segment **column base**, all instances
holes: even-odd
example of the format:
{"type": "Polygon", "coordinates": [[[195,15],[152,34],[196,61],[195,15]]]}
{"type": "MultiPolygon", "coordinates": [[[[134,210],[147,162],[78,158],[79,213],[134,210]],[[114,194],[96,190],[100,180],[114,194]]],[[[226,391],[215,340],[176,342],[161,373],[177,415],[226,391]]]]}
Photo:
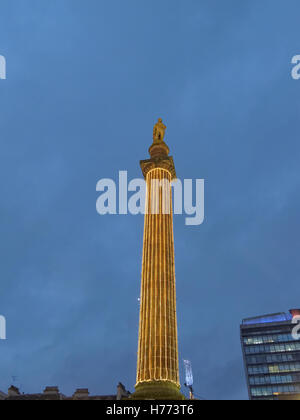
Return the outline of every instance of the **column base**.
{"type": "Polygon", "coordinates": [[[183,400],[185,399],[184,395],[180,393],[180,387],[172,382],[164,381],[152,381],[150,382],[144,382],[137,384],[135,388],[135,392],[131,395],[130,399],[135,400],[183,400]]]}

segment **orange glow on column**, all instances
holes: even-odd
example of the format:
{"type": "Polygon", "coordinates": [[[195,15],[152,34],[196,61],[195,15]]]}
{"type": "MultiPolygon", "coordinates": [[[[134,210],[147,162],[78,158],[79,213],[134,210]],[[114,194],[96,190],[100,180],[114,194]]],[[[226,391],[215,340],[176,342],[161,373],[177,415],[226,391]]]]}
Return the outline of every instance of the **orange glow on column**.
{"type": "Polygon", "coordinates": [[[155,381],[169,381],[179,386],[178,347],[177,328],[175,272],[172,197],[171,183],[173,176],[170,170],[158,166],[153,169],[149,170],[146,175],[147,192],[146,199],[146,210],[144,228],[142,274],[140,309],[139,336],[137,372],[137,385],[144,382],[155,381]],[[170,210],[167,214],[163,214],[169,203],[170,210]],[[153,207],[158,209],[155,215],[152,211],[153,207]]]}

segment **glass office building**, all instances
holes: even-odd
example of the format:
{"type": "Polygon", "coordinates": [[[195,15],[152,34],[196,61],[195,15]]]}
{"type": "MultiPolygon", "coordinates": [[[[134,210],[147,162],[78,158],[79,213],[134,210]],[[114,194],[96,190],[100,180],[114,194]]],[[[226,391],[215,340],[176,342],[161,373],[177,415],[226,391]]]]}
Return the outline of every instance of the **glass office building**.
{"type": "Polygon", "coordinates": [[[280,395],[294,395],[300,393],[300,340],[293,339],[292,330],[296,326],[294,317],[300,316],[300,310],[291,310],[288,314],[282,313],[260,316],[243,320],[241,327],[241,340],[247,381],[249,396],[250,400],[277,400],[280,395]]]}

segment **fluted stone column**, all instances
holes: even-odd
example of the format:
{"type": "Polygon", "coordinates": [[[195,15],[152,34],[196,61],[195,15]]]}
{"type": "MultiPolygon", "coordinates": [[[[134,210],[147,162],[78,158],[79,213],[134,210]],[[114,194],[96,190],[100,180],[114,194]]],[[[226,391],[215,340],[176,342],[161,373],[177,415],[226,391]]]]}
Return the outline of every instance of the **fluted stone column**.
{"type": "Polygon", "coordinates": [[[153,143],[149,150],[151,158],[140,163],[147,185],[146,208],[144,230],[141,294],[140,301],[140,315],[138,353],[136,391],[132,397],[137,399],[184,399],[180,392],[178,357],[175,270],[172,200],[171,182],[176,176],[173,158],[169,156],[169,149],[164,140],[165,127],[160,119],[154,128],[153,143]]]}

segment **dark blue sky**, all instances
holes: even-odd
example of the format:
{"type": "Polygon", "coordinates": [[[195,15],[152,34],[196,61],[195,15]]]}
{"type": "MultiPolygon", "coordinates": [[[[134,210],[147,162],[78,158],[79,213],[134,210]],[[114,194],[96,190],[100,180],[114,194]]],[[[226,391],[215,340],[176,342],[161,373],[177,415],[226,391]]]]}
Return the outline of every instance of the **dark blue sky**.
{"type": "Polygon", "coordinates": [[[228,399],[247,399],[239,337],[239,325],[242,318],[299,307],[300,186],[299,171],[300,145],[299,135],[300,83],[291,79],[291,58],[300,52],[299,1],[181,0],[0,0],[0,53],[7,58],[7,81],[0,80],[0,192],[1,196],[0,217],[0,314],[6,315],[8,340],[0,343],[0,389],[6,390],[15,374],[24,392],[38,392],[48,385],[57,385],[69,395],[78,387],[89,387],[92,393],[112,394],[120,380],[132,391],[135,381],[143,223],[143,216],[99,216],[95,211],[97,181],[101,178],[117,178],[119,170],[128,170],[130,178],[140,176],[139,160],[147,158],[154,122],[161,116],[168,126],[166,140],[174,157],[178,176],[182,178],[204,178],[206,182],[205,223],[198,227],[185,227],[183,216],[175,216],[175,236],[180,362],[186,357],[193,362],[196,393],[207,398],[228,399]]]}

